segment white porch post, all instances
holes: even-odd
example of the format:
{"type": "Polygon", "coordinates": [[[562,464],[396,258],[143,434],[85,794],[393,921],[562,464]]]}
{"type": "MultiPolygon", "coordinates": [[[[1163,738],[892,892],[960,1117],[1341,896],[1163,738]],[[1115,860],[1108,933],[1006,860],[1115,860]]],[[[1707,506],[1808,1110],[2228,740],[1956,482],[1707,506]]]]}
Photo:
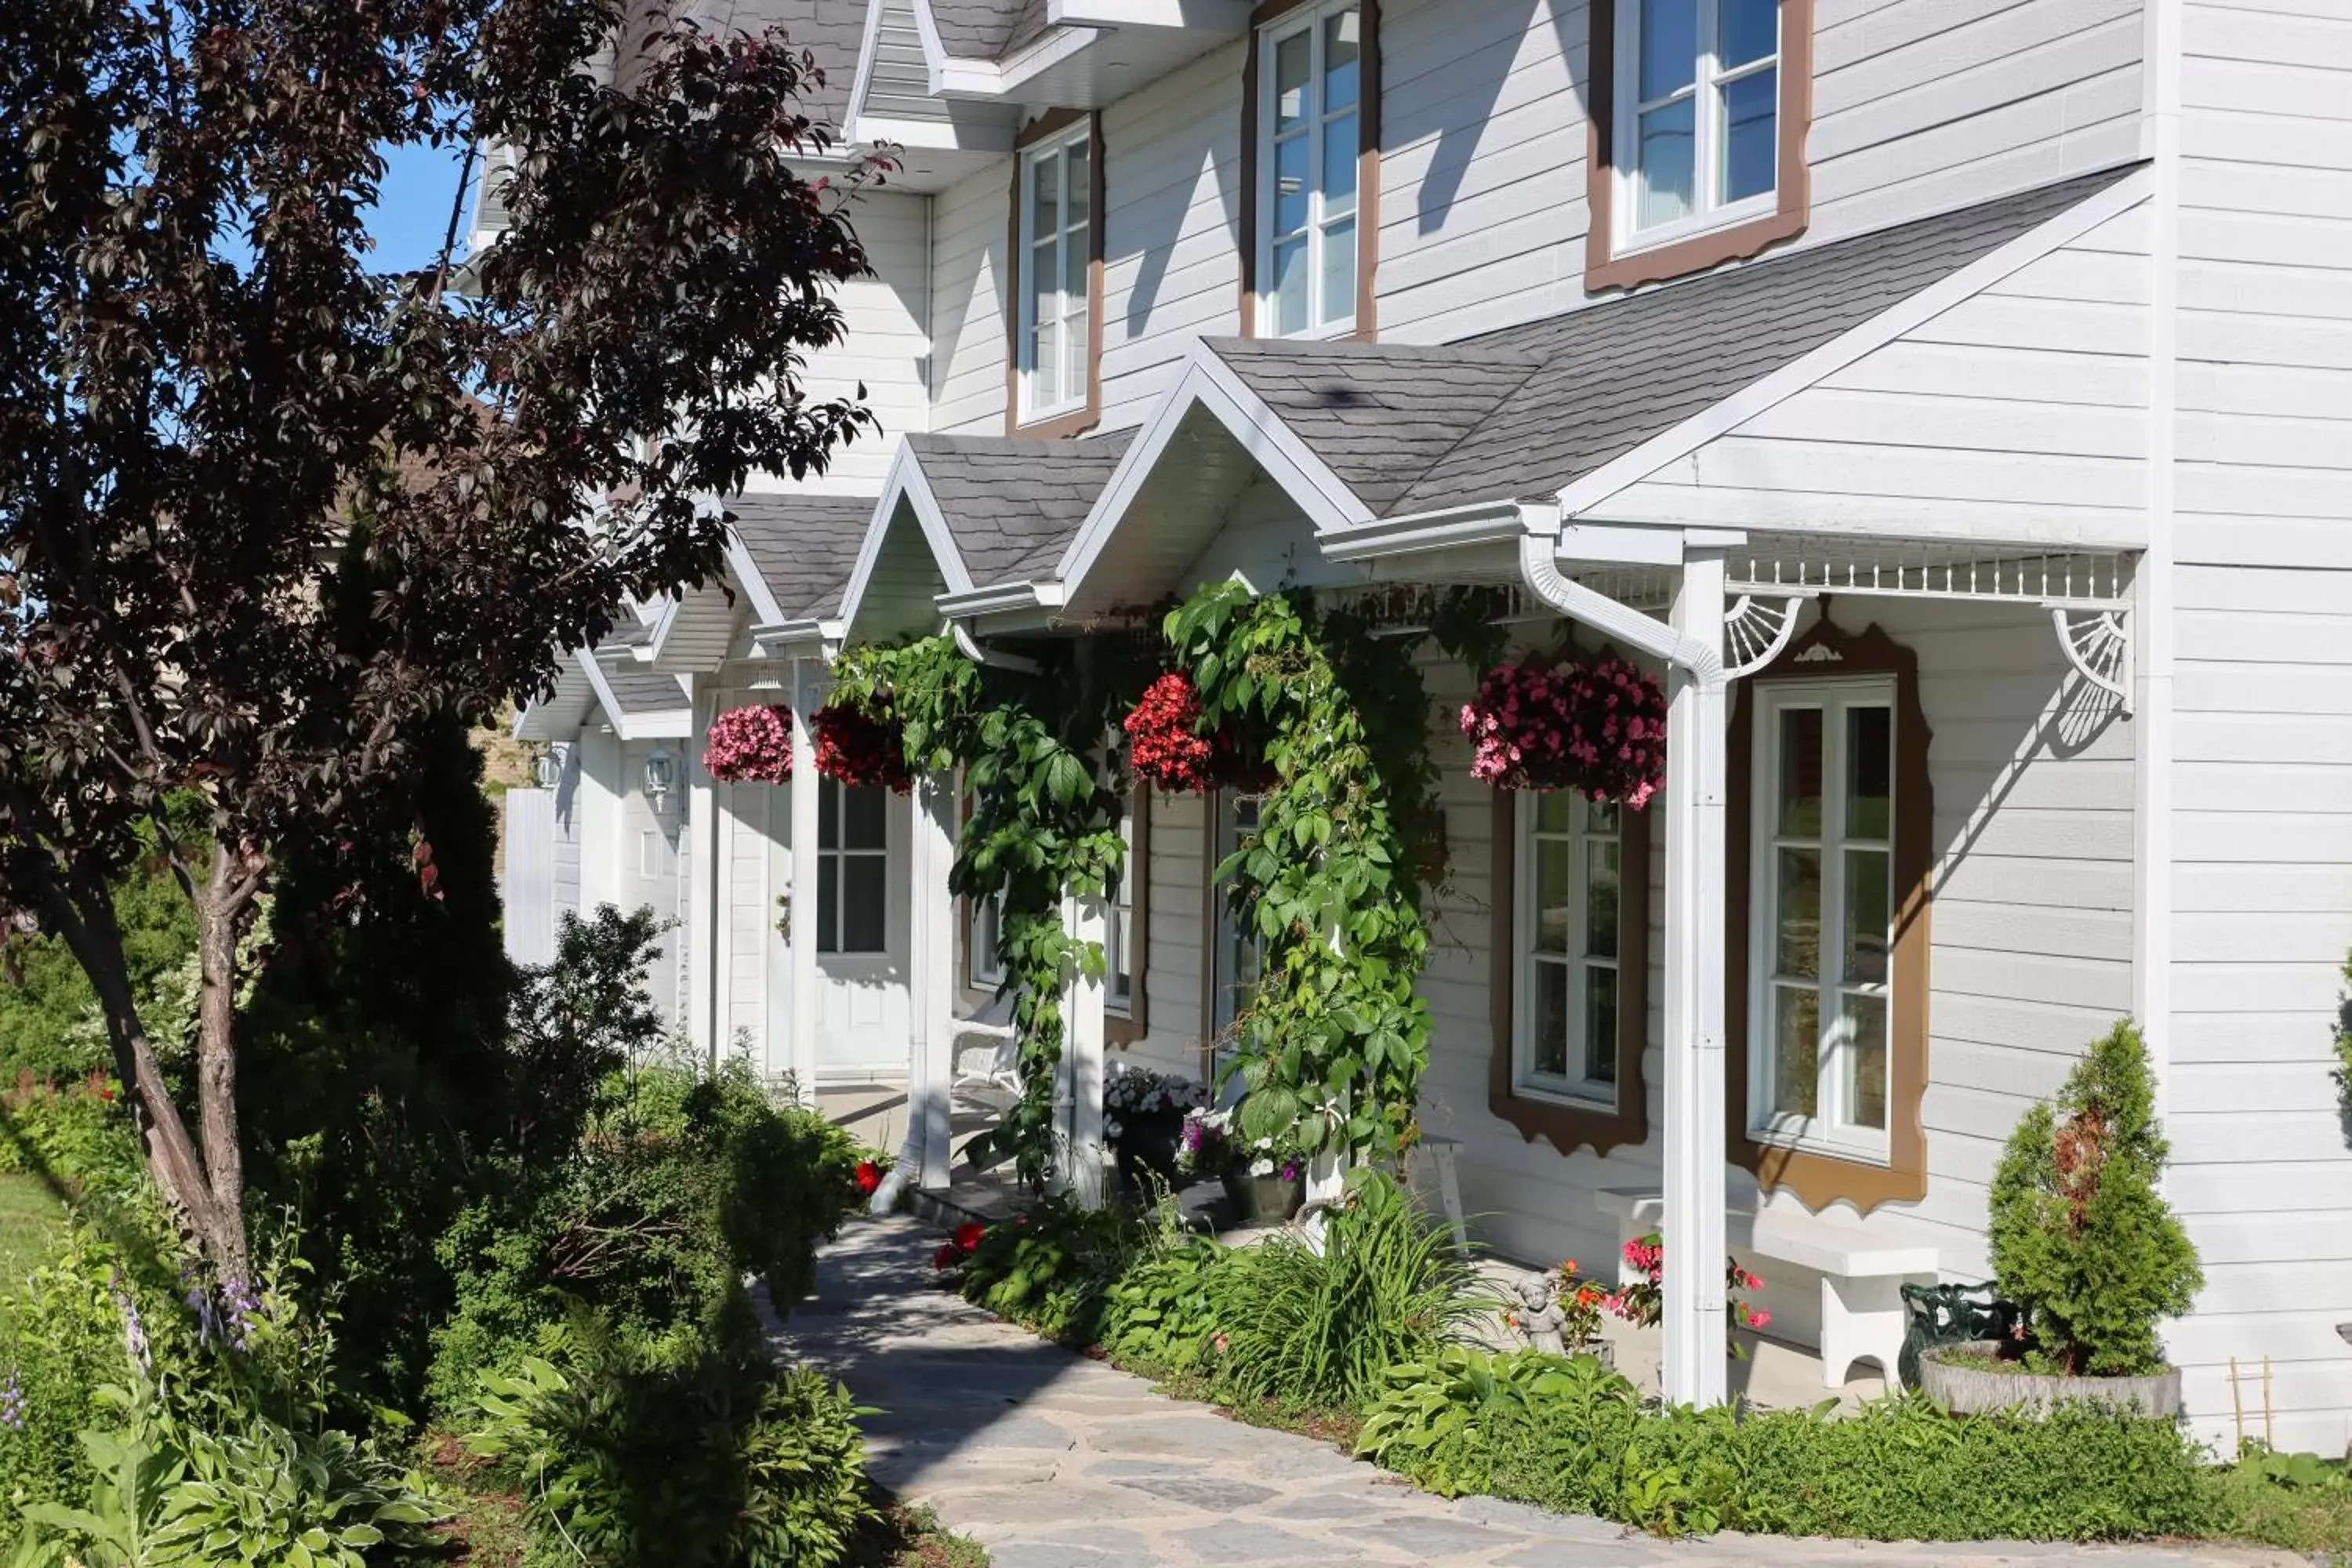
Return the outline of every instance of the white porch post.
{"type": "Polygon", "coordinates": [[[814,697],[807,659],[796,658],[792,663],[791,691],[793,777],[790,811],[791,880],[790,884],[791,979],[789,1061],[803,1103],[814,1104],[818,1007],[816,951],[817,914],[817,856],[819,787],[812,724],[814,697]]]}
{"type": "Polygon", "coordinates": [[[945,1190],[950,1184],[951,1086],[954,1068],[954,900],[948,885],[955,856],[956,793],[952,774],[940,773],[918,780],[913,825],[910,923],[913,994],[910,998],[912,1049],[909,1069],[909,1119],[906,1154],[919,1167],[919,1184],[927,1190],[945,1190]]]}
{"type": "MultiPolygon", "coordinates": [[[[1099,1207],[1105,1197],[1104,1173],[1105,982],[1101,976],[1087,974],[1082,957],[1074,969],[1064,999],[1064,1051],[1057,1073],[1057,1102],[1066,1108],[1056,1131],[1064,1170],[1057,1173],[1057,1185],[1088,1207],[1099,1207]]],[[[1107,935],[1107,902],[1099,894],[1065,899],[1064,909],[1067,928],[1079,943],[1101,945],[1107,935]]]]}
{"type": "Polygon", "coordinates": [[[719,988],[726,939],[723,900],[726,884],[720,860],[720,837],[715,784],[702,764],[703,739],[713,713],[713,689],[699,678],[689,678],[692,734],[679,745],[673,788],[679,794],[684,818],[678,838],[687,864],[683,973],[689,1041],[715,1066],[729,1045],[719,988]]]}
{"type": "MultiPolygon", "coordinates": [[[[1664,1234],[1664,1242],[1663,1393],[1669,1401],[1705,1406],[1726,1399],[1728,1342],[1723,1263],[1726,1247],[1724,967],[1727,687],[1720,673],[1706,678],[1676,665],[1670,668],[1666,845],[1664,1234]]],[[[1719,556],[1686,560],[1672,605],[1672,626],[1681,636],[1712,649],[1723,646],[1724,567],[1719,556]]]]}

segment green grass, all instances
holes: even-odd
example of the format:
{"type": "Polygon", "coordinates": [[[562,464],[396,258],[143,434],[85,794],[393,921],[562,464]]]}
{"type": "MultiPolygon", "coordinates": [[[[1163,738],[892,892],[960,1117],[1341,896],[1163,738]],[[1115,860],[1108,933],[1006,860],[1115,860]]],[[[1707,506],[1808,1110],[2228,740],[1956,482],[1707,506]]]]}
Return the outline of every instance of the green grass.
{"type": "Polygon", "coordinates": [[[0,1174],[0,1293],[14,1288],[45,1261],[65,1235],[65,1209],[43,1180],[32,1174],[0,1174]]]}

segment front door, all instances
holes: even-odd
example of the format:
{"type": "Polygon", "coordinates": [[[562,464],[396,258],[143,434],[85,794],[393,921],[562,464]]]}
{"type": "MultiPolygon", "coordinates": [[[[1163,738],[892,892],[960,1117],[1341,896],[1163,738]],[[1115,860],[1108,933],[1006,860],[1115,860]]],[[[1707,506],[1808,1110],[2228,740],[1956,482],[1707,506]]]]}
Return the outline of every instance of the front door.
{"type": "MultiPolygon", "coordinates": [[[[907,859],[910,828],[909,799],[877,786],[845,786],[831,778],[819,779],[817,873],[813,897],[791,899],[790,926],[816,942],[816,1066],[820,1078],[838,1082],[872,1075],[902,1078],[908,1067],[907,859]]],[[[772,949],[772,996],[779,1001],[771,1021],[779,1059],[789,1059],[791,954],[780,937],[772,949]]],[[[789,794],[794,784],[777,790],[772,839],[776,885],[790,887],[791,871],[789,794]]]]}

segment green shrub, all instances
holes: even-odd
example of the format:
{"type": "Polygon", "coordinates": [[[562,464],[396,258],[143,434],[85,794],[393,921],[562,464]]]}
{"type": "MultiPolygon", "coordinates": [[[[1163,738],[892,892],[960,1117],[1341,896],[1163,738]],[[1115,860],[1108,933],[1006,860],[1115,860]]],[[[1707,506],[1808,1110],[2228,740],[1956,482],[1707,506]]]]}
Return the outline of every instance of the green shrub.
{"type": "Polygon", "coordinates": [[[1104,1291],[1100,1339],[1104,1349],[1120,1363],[1171,1373],[1200,1371],[1213,1358],[1218,1325],[1218,1295],[1234,1253],[1213,1240],[1191,1234],[1164,1232],[1104,1291]]]}
{"type": "Polygon", "coordinates": [[[2066,1405],[2047,1418],[1947,1415],[1917,1394],[1885,1398],[1842,1420],[1816,1412],[1656,1407],[1598,1361],[1456,1350],[1392,1371],[1360,1433],[1359,1451],[1440,1491],[1482,1491],[1669,1534],[1720,1529],[1888,1540],[2103,1539],[2207,1532],[2221,1517],[2200,1450],[2175,1426],[2085,1405],[2066,1405]]]}
{"type": "Polygon", "coordinates": [[[467,1206],[440,1240],[441,1257],[456,1279],[457,1310],[435,1332],[436,1353],[429,1384],[435,1407],[447,1412],[470,1398],[479,1373],[525,1353],[545,1354],[567,1316],[583,1309],[608,1322],[649,1361],[680,1366],[713,1349],[741,1356],[756,1347],[761,1331],[743,1276],[765,1278],[778,1310],[786,1310],[813,1283],[814,1249],[861,1202],[853,1173],[862,1152],[856,1141],[813,1109],[773,1107],[740,1062],[709,1078],[671,1064],[642,1066],[608,1078],[572,1151],[558,1164],[515,1171],[508,1190],[467,1206]]]}
{"type": "Polygon", "coordinates": [[[528,1357],[514,1372],[485,1373],[467,1447],[520,1492],[531,1528],[546,1541],[564,1542],[577,1562],[623,1568],[656,1561],[679,1568],[822,1568],[843,1561],[856,1534],[877,1516],[863,1483],[863,1447],[847,1391],[814,1372],[714,1356],[677,1368],[646,1363],[622,1342],[568,1337],[556,1361],[528,1357]]]}
{"type": "Polygon", "coordinates": [[[1013,1220],[989,1226],[963,1263],[960,1287],[965,1298],[1052,1339],[1082,1348],[1094,1344],[1102,1328],[1106,1291],[1150,1246],[1149,1226],[1131,1213],[1114,1206],[1091,1211],[1063,1196],[1048,1196],[1013,1220]]]}
{"type": "Polygon", "coordinates": [[[143,1158],[128,1110],[111,1081],[96,1073],[62,1086],[26,1079],[12,1089],[0,1089],[0,1173],[29,1173],[55,1182],[72,1192],[120,1192],[143,1182],[143,1158]]]}
{"type": "Polygon", "coordinates": [[[1990,1188],[1990,1254],[2002,1296],[2021,1308],[2029,1335],[2027,1363],[2036,1370],[2078,1374],[2128,1375],[2154,1372],[2163,1364],[2155,1330],[2159,1321],[2187,1312],[2203,1281],[2193,1247],[2157,1186],[2169,1150],[2155,1121],[2153,1083],[2140,1035],[2127,1020],[2120,1023],[2074,1068],[2054,1103],[2039,1103],[2021,1119],[2006,1147],[1990,1188]]]}
{"type": "Polygon", "coordinates": [[[1328,1215],[1320,1252],[1286,1233],[1235,1256],[1220,1283],[1220,1311],[1226,1342],[1219,1376],[1244,1396],[1360,1408],[1378,1392],[1388,1367],[1427,1357],[1475,1320],[1496,1309],[1469,1262],[1454,1252],[1447,1230],[1419,1212],[1406,1190],[1377,1170],[1351,1172],[1344,1202],[1328,1215]]]}
{"type": "Polygon", "coordinates": [[[79,1436],[87,1458],[88,1492],[79,1504],[45,1500],[28,1506],[16,1563],[22,1568],[72,1564],[130,1568],[226,1563],[318,1564],[321,1568],[363,1568],[370,1552],[423,1552],[429,1544],[421,1531],[437,1511],[393,1463],[340,1431],[297,1432],[257,1412],[214,1401],[204,1424],[176,1413],[163,1392],[142,1382],[131,1390],[105,1388],[99,1397],[119,1414],[120,1424],[86,1428],[79,1436]]]}

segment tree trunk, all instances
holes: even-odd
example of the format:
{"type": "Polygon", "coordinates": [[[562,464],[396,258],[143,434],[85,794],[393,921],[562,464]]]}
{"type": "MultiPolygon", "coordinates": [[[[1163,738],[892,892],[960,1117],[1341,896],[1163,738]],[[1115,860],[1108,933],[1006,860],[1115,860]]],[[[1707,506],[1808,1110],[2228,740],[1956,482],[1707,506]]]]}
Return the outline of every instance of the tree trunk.
{"type": "Polygon", "coordinates": [[[222,1279],[248,1279],[243,1211],[242,1160],[236,1092],[235,1017],[239,925],[250,897],[236,888],[240,868],[227,845],[215,845],[209,879],[196,900],[201,989],[196,1045],[196,1092],[206,1181],[219,1220],[216,1236],[205,1247],[222,1279]]]}
{"type": "Polygon", "coordinates": [[[77,876],[72,889],[52,884],[47,900],[58,929],[90,979],[101,1009],[115,1065],[152,1176],[167,1205],[206,1258],[221,1268],[225,1258],[244,1258],[241,1202],[224,1214],[170,1090],[137,1010],[110,894],[101,876],[77,876]]]}

